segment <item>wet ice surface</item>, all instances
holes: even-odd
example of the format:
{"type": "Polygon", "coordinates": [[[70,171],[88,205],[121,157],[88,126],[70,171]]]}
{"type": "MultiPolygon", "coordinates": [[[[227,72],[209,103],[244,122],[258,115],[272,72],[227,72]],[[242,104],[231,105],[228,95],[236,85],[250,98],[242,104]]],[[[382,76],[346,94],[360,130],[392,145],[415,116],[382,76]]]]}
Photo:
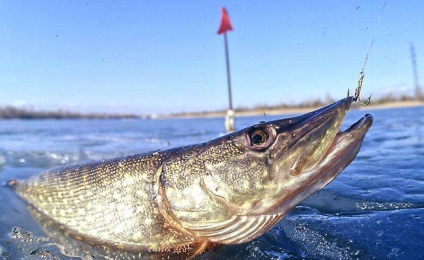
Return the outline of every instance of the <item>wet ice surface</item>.
{"type": "MultiPolygon", "coordinates": [[[[357,158],[342,174],[326,187],[305,201],[271,230],[257,239],[246,244],[220,247],[207,252],[198,258],[202,259],[215,258],[241,259],[288,259],[311,258],[345,259],[354,258],[394,258],[415,259],[424,257],[424,107],[367,111],[350,111],[344,124],[345,129],[366,113],[374,115],[374,123],[366,138],[357,158]]],[[[25,178],[55,166],[90,160],[104,159],[201,142],[212,139],[223,133],[223,119],[196,119],[176,120],[137,120],[129,121],[119,120],[11,121],[0,121],[0,181],[3,185],[6,180],[25,178]]],[[[27,211],[22,201],[7,187],[0,186],[0,259],[36,259],[40,257],[68,259],[61,248],[48,239],[27,211]]],[[[271,120],[277,117],[240,118],[237,123],[239,128],[265,120],[271,120]]]]}

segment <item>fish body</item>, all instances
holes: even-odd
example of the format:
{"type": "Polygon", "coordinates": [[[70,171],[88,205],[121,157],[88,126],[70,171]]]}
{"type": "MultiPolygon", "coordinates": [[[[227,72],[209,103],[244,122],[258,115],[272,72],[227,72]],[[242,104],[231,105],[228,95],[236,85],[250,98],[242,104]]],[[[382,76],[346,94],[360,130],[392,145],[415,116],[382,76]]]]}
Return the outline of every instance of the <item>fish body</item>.
{"type": "Polygon", "coordinates": [[[301,201],[333,180],[356,156],[361,146],[365,134],[372,124],[372,116],[366,115],[343,133],[339,128],[354,98],[348,97],[328,106],[297,117],[260,123],[205,143],[104,161],[75,165],[54,169],[33,177],[15,183],[15,190],[33,209],[68,235],[87,244],[131,252],[160,252],[197,254],[216,244],[237,244],[247,242],[265,233],[301,201]]]}

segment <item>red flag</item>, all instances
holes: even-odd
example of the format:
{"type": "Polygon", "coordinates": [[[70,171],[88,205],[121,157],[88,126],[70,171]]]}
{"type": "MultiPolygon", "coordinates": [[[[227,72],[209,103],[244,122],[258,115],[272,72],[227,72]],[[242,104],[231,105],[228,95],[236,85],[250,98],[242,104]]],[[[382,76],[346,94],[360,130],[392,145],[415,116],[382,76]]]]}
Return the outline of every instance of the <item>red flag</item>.
{"type": "Polygon", "coordinates": [[[218,34],[222,34],[233,29],[231,25],[231,23],[228,14],[227,10],[223,7],[221,13],[222,13],[222,17],[220,27],[219,26],[218,34]]]}

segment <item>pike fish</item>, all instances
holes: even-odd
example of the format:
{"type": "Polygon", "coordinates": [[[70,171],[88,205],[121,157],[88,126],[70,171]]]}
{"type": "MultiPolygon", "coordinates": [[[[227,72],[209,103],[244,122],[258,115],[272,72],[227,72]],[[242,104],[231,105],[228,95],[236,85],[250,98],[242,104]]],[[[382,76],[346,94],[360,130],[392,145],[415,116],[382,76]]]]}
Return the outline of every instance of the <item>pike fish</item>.
{"type": "Polygon", "coordinates": [[[13,186],[19,196],[36,212],[68,236],[87,244],[125,252],[145,253],[198,254],[216,245],[223,244],[238,244],[250,241],[267,232],[300,202],[329,183],[346,167],[353,161],[359,151],[366,133],[372,124],[373,118],[367,114],[343,132],[340,127],[355,97],[348,97],[322,108],[297,117],[260,123],[204,143],[161,151],[96,162],[75,165],[53,169],[28,179],[12,182],[13,186]]]}

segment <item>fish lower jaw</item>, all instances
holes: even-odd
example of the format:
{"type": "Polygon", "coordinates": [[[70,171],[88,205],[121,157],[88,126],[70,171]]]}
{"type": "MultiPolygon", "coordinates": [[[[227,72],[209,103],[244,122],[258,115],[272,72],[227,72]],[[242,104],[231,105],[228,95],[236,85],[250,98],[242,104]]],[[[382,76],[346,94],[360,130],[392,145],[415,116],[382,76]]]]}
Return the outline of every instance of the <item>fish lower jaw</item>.
{"type": "Polygon", "coordinates": [[[347,129],[348,130],[343,131],[339,130],[334,140],[323,159],[319,164],[317,168],[325,168],[326,165],[342,164],[346,164],[345,167],[355,158],[361,146],[366,133],[372,125],[373,119],[371,115],[367,114],[347,129]]]}

